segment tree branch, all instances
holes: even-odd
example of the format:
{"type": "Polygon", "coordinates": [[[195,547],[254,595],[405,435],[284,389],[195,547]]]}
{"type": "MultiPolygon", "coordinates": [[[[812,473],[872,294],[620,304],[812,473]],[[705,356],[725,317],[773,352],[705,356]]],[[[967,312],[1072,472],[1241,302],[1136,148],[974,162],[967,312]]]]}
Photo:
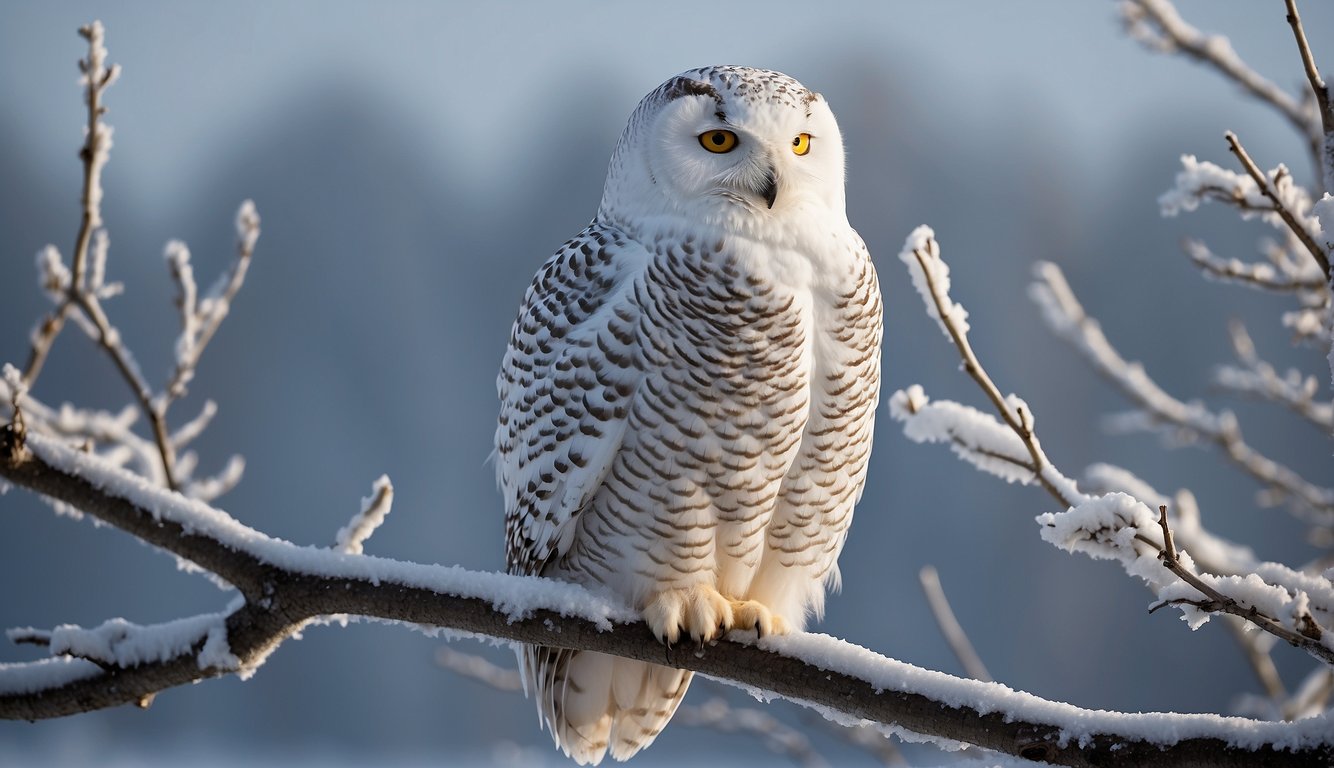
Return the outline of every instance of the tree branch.
{"type": "Polygon", "coordinates": [[[1057,336],[1068,342],[1090,362],[1096,371],[1105,377],[1155,422],[1171,424],[1216,444],[1228,459],[1257,480],[1300,503],[1299,509],[1309,521],[1327,527],[1334,521],[1334,489],[1313,484],[1288,467],[1262,454],[1245,442],[1235,416],[1227,411],[1214,413],[1198,402],[1182,402],[1161,389],[1139,363],[1128,362],[1109,342],[1096,320],[1087,314],[1057,266],[1048,262],[1038,262],[1034,271],[1036,279],[1030,294],[1041,307],[1044,319],[1057,336]]]}
{"type": "Polygon", "coordinates": [[[1274,106],[1305,139],[1312,158],[1319,168],[1321,137],[1306,105],[1257,72],[1240,58],[1225,36],[1205,33],[1185,22],[1169,0],[1125,0],[1120,7],[1130,35],[1154,49],[1169,53],[1179,52],[1214,69],[1255,98],[1274,106]],[[1145,21],[1150,21],[1156,29],[1150,30],[1145,21]]]}
{"type": "Polygon", "coordinates": [[[1323,162],[1319,163],[1318,174],[1322,179],[1325,191],[1334,190],[1334,107],[1329,89],[1320,74],[1310,47],[1294,0],[1285,0],[1287,9],[1286,19],[1291,27],[1303,62],[1303,66],[1316,102],[1324,135],[1323,144],[1323,162]]]}
{"type": "Polygon", "coordinates": [[[1323,247],[1316,242],[1308,229],[1298,221],[1293,212],[1286,206],[1273,188],[1270,181],[1254,162],[1241,144],[1235,133],[1228,131],[1224,134],[1230,150],[1239,160],[1248,174],[1255,182],[1261,192],[1272,201],[1275,211],[1312,256],[1323,272],[1327,283],[1331,277],[1331,268],[1328,255],[1323,247]]]}
{"type": "Polygon", "coordinates": [[[1167,518],[1167,506],[1160,506],[1160,524],[1164,541],[1159,555],[1164,567],[1204,596],[1205,600],[1194,600],[1183,598],[1165,600],[1152,607],[1150,613],[1165,605],[1181,603],[1192,605],[1206,612],[1231,614],[1250,621],[1260,628],[1330,664],[1334,664],[1334,650],[1321,641],[1326,631],[1307,613],[1299,631],[1289,630],[1273,618],[1252,607],[1243,606],[1235,599],[1222,593],[1196,575],[1178,559],[1167,518]]]}
{"type": "Polygon", "coordinates": [[[68,672],[25,686],[24,665],[0,666],[0,717],[36,720],[147,700],[163,689],[233,672],[252,672],[296,627],[326,614],[348,614],[443,628],[521,642],[589,650],[680,667],[766,691],[855,720],[860,719],[1058,764],[1089,767],[1114,760],[1136,764],[1257,765],[1281,757],[1291,765],[1321,765],[1334,758],[1334,745],[1326,728],[1194,715],[1121,715],[1100,721],[1099,714],[1017,693],[1008,688],[921,670],[823,636],[800,635],[749,643],[732,638],[700,650],[664,648],[639,619],[575,586],[531,578],[411,564],[296,545],[269,538],[214,509],[163,490],[138,477],[34,434],[22,442],[9,425],[0,432],[0,478],[74,506],[147,542],[188,559],[237,586],[247,601],[222,619],[226,653],[204,653],[212,635],[183,644],[183,650],[131,666],[100,667],[89,662],[52,660],[68,672]],[[1256,736],[1247,747],[1232,746],[1230,734],[1240,728],[1256,736]],[[1172,719],[1178,737],[1163,737],[1162,718],[1172,719]]]}

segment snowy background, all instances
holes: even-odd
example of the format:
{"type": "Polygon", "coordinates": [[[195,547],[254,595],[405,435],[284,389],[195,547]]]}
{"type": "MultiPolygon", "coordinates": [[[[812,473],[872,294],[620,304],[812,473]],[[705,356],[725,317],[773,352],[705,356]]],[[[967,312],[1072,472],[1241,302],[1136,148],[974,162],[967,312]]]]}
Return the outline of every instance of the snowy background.
{"type": "MultiPolygon", "coordinates": [[[[74,62],[84,51],[76,26],[101,17],[123,78],[108,94],[115,144],[105,178],[111,276],[130,288],[107,307],[155,383],[167,374],[177,322],[161,246],[172,237],[188,241],[203,283],[232,257],[232,218],[241,199],[254,198],[265,223],[249,281],[205,358],[179,419],[210,397],[222,414],[198,446],[207,470],[239,452],[248,459],[245,481],[219,505],[247,524],[298,543],[329,543],[382,471],[395,482],[395,511],[367,548],[381,556],[494,570],[502,567],[501,506],[489,466],[495,375],[516,306],[536,266],[594,214],[610,149],[637,99],[673,73],[707,63],[741,63],[783,70],[825,94],[839,118],[849,153],[849,216],[875,254],[887,305],[885,391],[920,382],[931,396],[983,403],[893,258],[912,227],[929,222],[954,270],[954,297],[971,311],[974,344],[1003,390],[1019,392],[1034,408],[1046,452],[1070,475],[1097,460],[1125,465],[1165,491],[1192,487],[1212,531],[1251,544],[1262,558],[1299,563],[1314,555],[1285,511],[1254,507],[1254,489],[1206,450],[1161,451],[1156,437],[1105,435],[1100,418],[1124,403],[1044,328],[1025,291],[1035,259],[1058,262],[1113,341],[1180,397],[1211,395],[1211,366],[1229,359],[1225,319],[1244,317],[1264,356],[1315,370],[1322,358],[1291,346],[1275,318],[1283,299],[1203,282],[1176,246],[1183,236],[1203,236],[1223,256],[1249,256],[1262,232],[1221,209],[1163,221],[1155,198],[1170,186],[1182,152],[1233,167],[1221,132],[1234,129],[1264,168],[1286,160],[1301,181],[1311,176],[1299,141],[1282,120],[1195,64],[1150,54],[1122,35],[1111,2],[731,3],[725,8],[616,4],[296,3],[8,3],[0,13],[0,361],[23,361],[30,327],[46,307],[35,286],[32,255],[49,241],[68,253],[76,230],[82,110],[74,62]]],[[[932,563],[993,676],[1017,689],[1091,708],[1228,712],[1234,695],[1257,688],[1221,624],[1192,633],[1166,612],[1147,616],[1148,593],[1112,565],[1066,555],[1040,540],[1032,517],[1054,506],[1040,490],[1006,486],[960,464],[944,448],[910,445],[882,413],[869,484],[842,560],[845,587],[818,628],[919,666],[958,672],[917,588],[917,569],[932,563]]],[[[127,708],[37,724],[0,723],[0,765],[313,764],[334,759],[408,765],[556,761],[529,703],[432,666],[437,641],[395,627],[316,628],[281,649],[250,682],[226,679],[164,693],[147,713],[127,708]]],[[[223,608],[228,597],[122,534],[56,517],[24,492],[0,497],[0,626],[50,626],[122,616],[142,624],[223,608]]],[[[1182,15],[1202,29],[1225,32],[1245,59],[1283,87],[1304,82],[1279,2],[1179,0],[1182,15]]],[[[44,400],[120,408],[128,396],[106,360],[72,331],[61,338],[35,393],[44,400]]],[[[1328,476],[1329,441],[1285,414],[1232,402],[1252,442],[1314,480],[1328,476]]],[[[768,760],[751,739],[672,726],[637,764],[716,758],[768,760]]],[[[1319,61],[1334,67],[1334,6],[1307,1],[1302,12],[1319,61]]],[[[1281,648],[1275,658],[1293,679],[1309,662],[1281,648]]],[[[833,759],[866,758],[817,735],[833,759]]],[[[0,660],[31,659],[32,649],[7,648],[0,660]]],[[[508,663],[505,650],[462,647],[508,663]]]]}

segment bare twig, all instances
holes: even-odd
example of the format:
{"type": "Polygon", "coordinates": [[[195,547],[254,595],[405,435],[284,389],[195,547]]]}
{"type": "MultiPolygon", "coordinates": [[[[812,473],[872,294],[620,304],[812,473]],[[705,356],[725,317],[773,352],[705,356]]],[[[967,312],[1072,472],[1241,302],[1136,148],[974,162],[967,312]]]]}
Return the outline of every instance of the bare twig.
{"type": "Polygon", "coordinates": [[[72,287],[78,289],[83,287],[89,247],[93,233],[102,223],[100,208],[102,193],[100,179],[102,170],[108,158],[111,144],[111,129],[101,120],[107,109],[102,104],[102,94],[119,77],[120,69],[118,65],[107,66],[103,25],[96,20],[90,25],[80,28],[79,32],[88,42],[89,49],[87,58],[79,62],[85,86],[85,102],[87,109],[87,122],[85,143],[79,154],[84,166],[81,221],[73,252],[72,287]]]}
{"type": "Polygon", "coordinates": [[[1128,28],[1133,36],[1155,49],[1170,53],[1179,51],[1189,57],[1214,69],[1252,96],[1274,107],[1305,138],[1313,163],[1319,168],[1321,140],[1318,128],[1307,106],[1261,75],[1243,61],[1225,36],[1206,34],[1185,22],[1169,0],[1126,0],[1121,7],[1128,28]],[[1145,21],[1152,22],[1154,29],[1150,30],[1145,21]]]}
{"type": "MultiPolygon", "coordinates": [[[[241,205],[236,218],[237,241],[235,258],[230,269],[216,285],[196,303],[191,302],[182,335],[183,347],[178,349],[177,363],[164,390],[165,394],[159,408],[165,412],[171,401],[184,395],[202,354],[216,333],[244,283],[259,234],[260,220],[253,203],[248,200],[241,205]]],[[[182,312],[186,313],[188,308],[182,307],[182,312]]]]}
{"type": "Polygon", "coordinates": [[[445,644],[436,649],[435,660],[438,665],[461,675],[477,681],[497,690],[507,692],[516,692],[524,690],[522,680],[517,669],[494,664],[479,655],[457,651],[445,644]]]}
{"type": "MultiPolygon", "coordinates": [[[[120,284],[104,285],[107,241],[100,210],[102,196],[101,175],[110,153],[112,129],[105,122],[104,91],[118,78],[120,67],[107,65],[103,26],[98,21],[79,30],[88,43],[88,56],[78,63],[83,74],[87,112],[86,138],[80,156],[83,167],[82,214],[69,271],[51,246],[38,255],[43,287],[56,306],[35,329],[23,379],[31,389],[67,319],[74,317],[106,354],[130,389],[149,426],[161,466],[160,478],[170,490],[185,489],[205,494],[226,491],[239,477],[240,461],[234,458],[219,479],[194,482],[178,465],[177,449],[183,444],[174,442],[168,428],[167,412],[174,400],[182,396],[204,349],[212,339],[244,281],[259,232],[259,218],[249,200],[242,205],[237,218],[237,257],[227,277],[197,303],[186,250],[183,260],[171,259],[172,273],[181,289],[180,303],[185,327],[177,352],[177,364],[162,395],[156,397],[100,301],[120,292],[120,284]]],[[[193,456],[186,456],[188,464],[193,468],[193,456]]],[[[172,253],[177,243],[167,247],[172,253]]]]}
{"type": "Polygon", "coordinates": [[[975,649],[956,617],[943,590],[937,570],[932,565],[925,565],[919,571],[919,580],[933,616],[936,622],[952,651],[970,677],[978,680],[989,681],[993,679],[975,649]]]}
{"type": "Polygon", "coordinates": [[[1257,166],[1241,144],[1235,133],[1228,130],[1225,134],[1230,150],[1237,158],[1263,194],[1272,201],[1275,211],[1289,227],[1294,235],[1312,255],[1324,274],[1327,281],[1331,278],[1331,270],[1328,255],[1323,247],[1316,242],[1308,230],[1284,204],[1273,188],[1270,180],[1257,166]]]}
{"type": "Polygon", "coordinates": [[[45,317],[34,331],[28,360],[24,367],[23,377],[26,384],[31,387],[39,376],[56,338],[58,337],[73,307],[69,300],[64,300],[45,317]]]}
{"type": "Polygon", "coordinates": [[[1324,135],[1323,144],[1323,162],[1318,163],[1319,175],[1323,182],[1324,190],[1334,190],[1334,106],[1331,102],[1331,94],[1317,67],[1294,0],[1285,0],[1287,9],[1286,19],[1291,27],[1303,62],[1303,66],[1316,102],[1324,135]]]}

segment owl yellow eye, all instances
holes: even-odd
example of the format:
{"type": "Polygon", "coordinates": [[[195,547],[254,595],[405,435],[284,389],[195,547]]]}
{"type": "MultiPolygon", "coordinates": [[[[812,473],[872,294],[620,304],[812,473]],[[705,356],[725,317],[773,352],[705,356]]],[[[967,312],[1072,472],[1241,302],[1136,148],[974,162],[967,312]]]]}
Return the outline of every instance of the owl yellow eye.
{"type": "Polygon", "coordinates": [[[726,153],[734,149],[738,142],[738,138],[735,133],[725,130],[711,130],[700,134],[699,141],[704,148],[713,153],[726,153]]]}
{"type": "Polygon", "coordinates": [[[807,133],[801,133],[792,140],[792,149],[794,153],[799,156],[806,155],[810,149],[811,134],[807,133]]]}

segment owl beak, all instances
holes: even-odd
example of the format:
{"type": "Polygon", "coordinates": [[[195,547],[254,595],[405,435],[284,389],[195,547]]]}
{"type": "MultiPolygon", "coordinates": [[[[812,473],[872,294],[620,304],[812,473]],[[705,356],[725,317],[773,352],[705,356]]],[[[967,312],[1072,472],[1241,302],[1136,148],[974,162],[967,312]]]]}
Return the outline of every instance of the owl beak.
{"type": "Polygon", "coordinates": [[[765,176],[763,185],[759,191],[760,196],[764,199],[769,209],[772,209],[777,196],[777,178],[774,170],[771,165],[765,176]]]}

